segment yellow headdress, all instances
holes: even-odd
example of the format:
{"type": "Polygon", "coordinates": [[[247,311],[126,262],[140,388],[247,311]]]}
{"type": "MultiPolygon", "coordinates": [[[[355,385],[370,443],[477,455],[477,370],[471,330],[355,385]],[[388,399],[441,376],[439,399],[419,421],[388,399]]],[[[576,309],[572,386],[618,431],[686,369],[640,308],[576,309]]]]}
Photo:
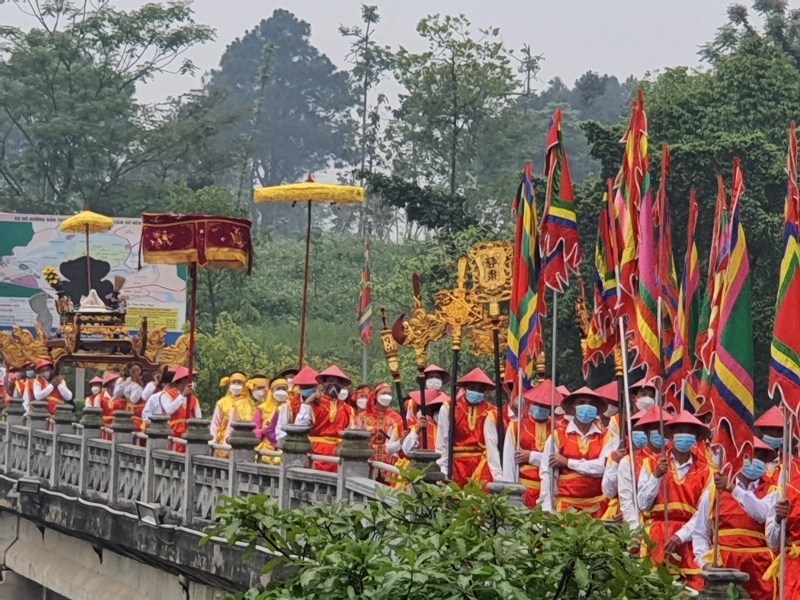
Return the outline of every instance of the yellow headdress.
{"type": "Polygon", "coordinates": [[[247,377],[243,374],[239,372],[235,372],[229,376],[223,377],[220,381],[220,387],[226,387],[233,383],[240,383],[244,385],[247,381],[247,377]]]}

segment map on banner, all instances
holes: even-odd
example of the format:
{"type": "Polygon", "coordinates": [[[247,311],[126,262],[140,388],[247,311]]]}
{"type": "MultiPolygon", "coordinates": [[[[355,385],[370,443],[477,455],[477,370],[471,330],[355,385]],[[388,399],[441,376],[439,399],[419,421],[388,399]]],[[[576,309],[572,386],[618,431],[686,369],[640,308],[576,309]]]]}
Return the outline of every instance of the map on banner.
{"type": "MultiPolygon", "coordinates": [[[[55,305],[56,295],[42,276],[43,269],[49,266],[61,271],[62,278],[69,279],[64,272],[67,265],[78,266],[85,279],[86,237],[81,234],[67,234],[59,231],[59,225],[67,216],[0,213],[0,329],[9,329],[15,325],[32,329],[37,320],[46,328],[53,328],[59,324],[55,305]]],[[[178,334],[182,329],[186,316],[186,271],[184,267],[142,264],[139,271],[139,247],[141,231],[141,219],[117,218],[113,228],[105,233],[89,234],[93,283],[96,275],[102,275],[102,287],[110,290],[116,276],[126,278],[120,294],[127,306],[126,325],[133,330],[138,330],[142,316],[147,316],[150,329],[166,327],[169,333],[178,334]]]]}

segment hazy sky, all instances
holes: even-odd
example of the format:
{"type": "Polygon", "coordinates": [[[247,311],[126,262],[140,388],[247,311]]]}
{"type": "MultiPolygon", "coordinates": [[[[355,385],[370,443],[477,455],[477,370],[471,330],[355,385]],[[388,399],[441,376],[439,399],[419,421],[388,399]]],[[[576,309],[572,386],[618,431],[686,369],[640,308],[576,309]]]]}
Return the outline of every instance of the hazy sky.
{"type": "MultiPolygon", "coordinates": [[[[498,26],[508,47],[517,49],[527,42],[535,53],[544,55],[540,86],[558,74],[568,85],[588,70],[625,77],[629,75],[641,76],[647,71],[669,66],[698,64],[697,48],[712,38],[716,30],[725,20],[726,8],[733,0],[493,0],[368,0],[368,4],[377,4],[382,19],[378,31],[379,40],[394,47],[422,48],[414,28],[420,18],[433,13],[454,14],[463,13],[473,22],[473,28],[498,26]]],[[[194,49],[188,54],[199,68],[198,78],[163,76],[139,92],[143,99],[154,101],[199,86],[199,75],[217,66],[222,52],[229,43],[280,7],[287,9],[311,24],[311,42],[338,65],[343,67],[348,45],[338,34],[339,24],[351,25],[359,22],[362,0],[193,0],[197,21],[213,26],[217,32],[216,41],[194,49]]],[[[0,23],[23,26],[32,22],[13,5],[0,4],[0,23]]],[[[142,6],[146,0],[116,0],[115,5],[123,10],[142,6]]]]}

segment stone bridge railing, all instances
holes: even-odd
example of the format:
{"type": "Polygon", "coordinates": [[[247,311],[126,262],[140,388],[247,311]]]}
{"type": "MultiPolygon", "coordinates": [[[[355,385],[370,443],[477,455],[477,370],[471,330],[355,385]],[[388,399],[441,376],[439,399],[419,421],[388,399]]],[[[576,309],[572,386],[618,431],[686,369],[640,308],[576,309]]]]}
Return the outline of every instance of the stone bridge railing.
{"type": "MultiPolygon", "coordinates": [[[[158,507],[165,522],[201,529],[210,523],[221,496],[237,497],[264,494],[278,499],[282,509],[322,503],[328,504],[341,500],[355,502],[378,498],[380,489],[388,487],[374,480],[379,468],[370,462],[369,432],[353,429],[342,432],[343,441],[338,454],[339,473],[329,473],[308,468],[311,448],[307,428],[289,425],[282,449],[280,466],[258,461],[253,423],[233,423],[228,458],[216,458],[210,445],[209,422],[205,420],[188,420],[183,453],[170,450],[170,430],[166,417],[154,416],[145,436],[135,434],[130,412],[116,412],[111,436],[104,436],[100,409],[85,408],[80,423],[76,425],[72,405],[61,405],[51,420],[44,402],[34,402],[26,417],[20,402],[14,400],[6,410],[6,423],[0,423],[0,471],[8,477],[36,479],[47,489],[105,504],[115,509],[135,514],[137,502],[158,507]]],[[[439,457],[434,452],[417,452],[412,459],[416,467],[425,469],[439,457]]],[[[438,472],[430,468],[430,478],[435,479],[438,472]]]]}

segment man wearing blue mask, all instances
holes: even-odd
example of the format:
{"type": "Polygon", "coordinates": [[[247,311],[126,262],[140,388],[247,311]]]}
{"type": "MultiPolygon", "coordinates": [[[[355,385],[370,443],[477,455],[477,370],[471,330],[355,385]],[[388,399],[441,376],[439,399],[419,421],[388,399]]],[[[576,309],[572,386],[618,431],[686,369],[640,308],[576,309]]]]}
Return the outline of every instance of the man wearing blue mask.
{"type": "Polygon", "coordinates": [[[763,576],[774,559],[765,539],[765,524],[770,510],[779,499],[778,494],[765,479],[766,463],[774,459],[776,452],[759,439],[754,437],[754,456],[745,462],[744,467],[732,481],[725,475],[719,474],[714,477],[714,484],[705,490],[698,506],[698,515],[692,538],[695,560],[702,570],[707,570],[713,567],[712,545],[716,503],[719,502],[719,560],[717,567],[733,569],[747,573],[751,577],[743,586],[753,600],[773,600],[774,585],[772,580],[764,580],[763,576]]]}
{"type": "Polygon", "coordinates": [[[695,561],[690,542],[697,518],[697,507],[704,491],[713,481],[713,471],[703,442],[710,434],[710,429],[686,410],[664,425],[665,435],[671,440],[665,453],[646,459],[639,474],[638,487],[638,503],[643,515],[645,528],[655,546],[650,556],[657,565],[667,561],[679,572],[681,581],[694,589],[702,589],[704,582],[699,576],[701,570],[695,561]],[[669,502],[668,515],[665,519],[665,510],[667,498],[669,502]],[[677,561],[673,560],[672,555],[680,557],[677,561]]]}
{"type": "MultiPolygon", "coordinates": [[[[293,424],[302,407],[304,401],[316,393],[318,385],[317,380],[319,373],[309,366],[305,366],[300,370],[292,373],[292,383],[289,389],[289,397],[287,401],[283,403],[279,409],[275,432],[276,440],[279,447],[286,434],[284,426],[293,424]]],[[[283,372],[277,376],[278,378],[283,372]]]]}
{"type": "Polygon", "coordinates": [[[561,424],[546,442],[541,461],[541,474],[542,482],[540,502],[544,510],[551,512],[566,512],[570,507],[598,518],[603,516],[608,502],[602,492],[602,479],[607,458],[616,448],[618,439],[604,431],[599,416],[607,410],[607,400],[587,387],[583,387],[567,396],[562,402],[562,407],[566,415],[572,418],[561,424]]]}
{"type": "Polygon", "coordinates": [[[757,430],[761,432],[761,440],[768,446],[776,451],[776,457],[771,461],[767,462],[766,467],[766,473],[764,479],[773,485],[778,485],[780,478],[782,464],[783,444],[784,416],[782,411],[778,406],[774,406],[769,409],[758,419],[754,423],[757,430]]]}
{"type": "MultiPolygon", "coordinates": [[[[631,416],[633,427],[634,461],[632,470],[627,440],[610,456],[603,479],[602,487],[604,495],[608,498],[618,497],[620,512],[623,521],[627,523],[631,531],[639,530],[641,523],[641,515],[634,501],[634,487],[633,482],[637,480],[645,458],[656,456],[661,452],[663,445],[659,432],[660,409],[654,405],[648,409],[642,410],[631,416]]],[[[667,423],[672,417],[665,412],[664,418],[667,423]]]]}
{"type": "MultiPolygon", "coordinates": [[[[462,488],[470,481],[482,484],[495,481],[503,481],[503,476],[497,434],[497,410],[493,403],[488,402],[485,398],[486,391],[494,389],[495,384],[481,368],[476,368],[458,381],[459,391],[453,409],[455,413],[455,432],[453,442],[453,481],[462,488]]],[[[450,411],[442,409],[439,413],[439,435],[446,447],[450,448],[450,411]]],[[[439,464],[444,474],[448,473],[448,461],[446,456],[439,464]]]]}
{"type": "MultiPolygon", "coordinates": [[[[534,508],[538,502],[541,488],[540,466],[545,443],[551,432],[551,408],[554,392],[557,407],[561,404],[562,396],[554,387],[551,380],[545,380],[523,394],[523,407],[520,416],[510,423],[504,442],[503,457],[503,467],[504,479],[508,481],[519,481],[526,489],[523,499],[527,507],[534,508]],[[521,437],[517,434],[521,429],[521,437]]],[[[512,405],[517,403],[512,400],[512,405]]]]}

